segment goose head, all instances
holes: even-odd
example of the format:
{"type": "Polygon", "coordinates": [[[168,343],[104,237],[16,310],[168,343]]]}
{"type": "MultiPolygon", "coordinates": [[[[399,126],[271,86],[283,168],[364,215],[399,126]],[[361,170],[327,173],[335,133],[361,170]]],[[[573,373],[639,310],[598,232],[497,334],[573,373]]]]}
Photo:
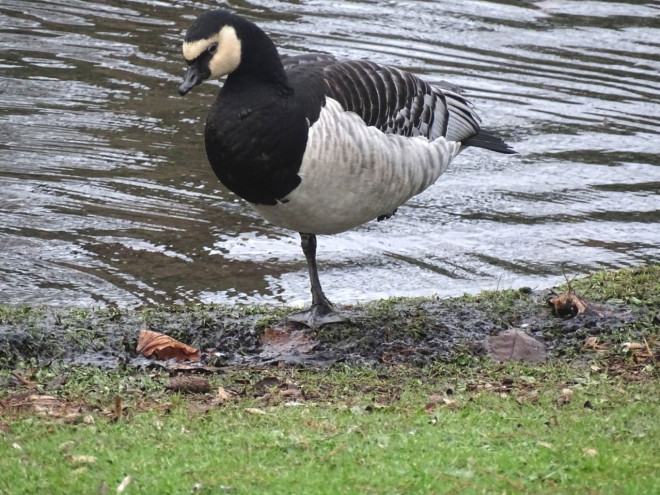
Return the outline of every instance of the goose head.
{"type": "Polygon", "coordinates": [[[182,48],[187,67],[183,82],[179,88],[179,94],[183,96],[193,88],[209,78],[219,78],[237,73],[259,78],[276,80],[284,75],[281,62],[275,46],[267,35],[258,27],[249,21],[223,10],[213,10],[201,14],[190,26],[186,32],[182,48]]]}

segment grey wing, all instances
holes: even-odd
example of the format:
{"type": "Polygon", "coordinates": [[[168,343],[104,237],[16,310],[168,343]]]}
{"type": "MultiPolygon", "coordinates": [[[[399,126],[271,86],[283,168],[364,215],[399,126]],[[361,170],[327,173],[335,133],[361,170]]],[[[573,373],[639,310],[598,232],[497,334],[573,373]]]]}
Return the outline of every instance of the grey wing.
{"type": "MultiPolygon", "coordinates": [[[[330,64],[324,67],[324,77],[326,85],[326,94],[339,102],[344,109],[357,113],[367,125],[374,126],[384,132],[412,137],[423,136],[431,140],[445,135],[450,127],[451,109],[444,90],[427,83],[411,73],[366,61],[347,61],[330,64]]],[[[462,102],[452,100],[451,104],[462,109],[462,102]]],[[[449,92],[453,98],[456,93],[449,92]]]]}

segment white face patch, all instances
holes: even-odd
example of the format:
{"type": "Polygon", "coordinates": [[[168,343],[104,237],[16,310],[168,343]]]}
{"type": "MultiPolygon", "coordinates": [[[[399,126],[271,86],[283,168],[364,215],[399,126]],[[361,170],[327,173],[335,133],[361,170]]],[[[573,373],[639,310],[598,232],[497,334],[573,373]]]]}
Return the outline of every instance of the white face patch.
{"type": "Polygon", "coordinates": [[[198,57],[213,43],[218,43],[218,47],[214,55],[209,62],[209,68],[211,72],[211,77],[219,78],[232,72],[239,66],[241,58],[241,42],[237,36],[235,29],[230,26],[224,26],[218,33],[206,39],[183,43],[183,56],[189,63],[198,57]]]}

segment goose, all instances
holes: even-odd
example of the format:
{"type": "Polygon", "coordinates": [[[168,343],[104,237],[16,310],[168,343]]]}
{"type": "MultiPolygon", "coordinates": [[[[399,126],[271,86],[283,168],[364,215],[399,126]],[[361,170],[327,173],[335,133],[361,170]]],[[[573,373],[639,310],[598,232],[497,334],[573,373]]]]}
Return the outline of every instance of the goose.
{"type": "Polygon", "coordinates": [[[445,82],[432,84],[409,72],[364,60],[341,60],[326,54],[306,54],[282,60],[272,40],[262,29],[248,20],[225,10],[210,10],[199,15],[187,29],[182,48],[187,70],[178,91],[181,97],[207,79],[227,77],[209,111],[205,127],[205,145],[207,157],[216,176],[225,187],[248,202],[261,216],[274,225],[298,232],[308,268],[312,297],[311,307],[288,318],[313,328],[344,320],[323,292],[319,278],[316,258],[317,236],[341,233],[375,219],[383,220],[393,215],[397,208],[435,182],[456,155],[466,147],[479,147],[505,154],[516,153],[506,142],[480,129],[480,120],[471,103],[459,94],[459,89],[445,82]]]}

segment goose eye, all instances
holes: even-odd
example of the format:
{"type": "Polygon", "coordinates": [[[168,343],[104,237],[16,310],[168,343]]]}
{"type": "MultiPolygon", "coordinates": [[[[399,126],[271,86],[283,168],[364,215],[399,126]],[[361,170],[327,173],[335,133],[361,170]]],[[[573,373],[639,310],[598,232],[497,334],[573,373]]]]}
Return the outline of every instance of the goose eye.
{"type": "Polygon", "coordinates": [[[217,41],[216,43],[212,43],[212,44],[208,46],[207,51],[212,54],[217,50],[218,45],[217,41]]]}

